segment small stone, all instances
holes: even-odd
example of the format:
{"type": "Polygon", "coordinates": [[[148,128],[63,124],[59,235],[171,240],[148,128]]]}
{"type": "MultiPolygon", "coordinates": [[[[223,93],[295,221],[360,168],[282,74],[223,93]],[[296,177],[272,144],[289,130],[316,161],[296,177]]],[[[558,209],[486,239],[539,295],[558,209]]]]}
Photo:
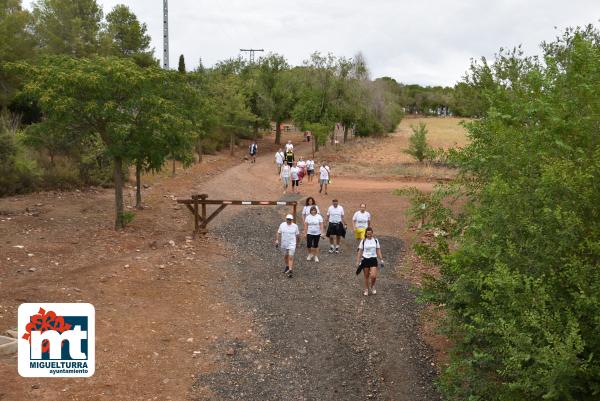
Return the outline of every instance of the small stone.
{"type": "Polygon", "coordinates": [[[40,388],[39,384],[34,384],[30,387],[33,389],[38,389],[40,388]]]}
{"type": "Polygon", "coordinates": [[[226,355],[231,356],[233,356],[235,353],[235,349],[230,347],[226,352],[226,355]]]}
{"type": "Polygon", "coordinates": [[[27,270],[30,272],[35,272],[37,269],[34,267],[32,267],[27,270]]]}
{"type": "Polygon", "coordinates": [[[169,245],[173,247],[175,246],[175,242],[173,240],[169,240],[168,243],[169,245]]]}
{"type": "Polygon", "coordinates": [[[191,343],[194,341],[194,338],[191,337],[187,339],[186,342],[191,343]]]}

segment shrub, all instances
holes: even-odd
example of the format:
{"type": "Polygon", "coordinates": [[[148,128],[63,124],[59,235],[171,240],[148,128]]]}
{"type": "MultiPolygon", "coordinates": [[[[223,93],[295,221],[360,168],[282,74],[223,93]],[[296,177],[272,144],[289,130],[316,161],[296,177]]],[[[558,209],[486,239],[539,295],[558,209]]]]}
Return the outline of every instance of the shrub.
{"type": "Polygon", "coordinates": [[[414,157],[417,161],[422,162],[426,159],[431,157],[432,151],[430,147],[427,143],[427,132],[426,124],[421,121],[417,127],[410,125],[413,133],[409,139],[409,147],[404,152],[414,157]]]}

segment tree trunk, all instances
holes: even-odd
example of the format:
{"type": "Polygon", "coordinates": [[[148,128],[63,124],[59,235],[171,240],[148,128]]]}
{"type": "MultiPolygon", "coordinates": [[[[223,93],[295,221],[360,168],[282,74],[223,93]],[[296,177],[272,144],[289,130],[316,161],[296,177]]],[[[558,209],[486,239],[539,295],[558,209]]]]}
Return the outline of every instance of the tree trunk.
{"type": "Polygon", "coordinates": [[[176,174],[176,160],[174,159],[172,159],[172,176],[174,177],[176,174]]]}
{"type": "Polygon", "coordinates": [[[235,137],[233,130],[230,134],[230,155],[233,156],[234,156],[235,138],[235,137]]]}
{"type": "Polygon", "coordinates": [[[141,186],[141,174],[142,166],[140,162],[137,162],[136,165],[136,209],[142,209],[142,205],[141,186]]]}
{"type": "Polygon", "coordinates": [[[198,163],[200,163],[202,162],[203,148],[201,140],[200,142],[199,140],[196,146],[196,151],[198,155],[198,163]]]}
{"type": "Polygon", "coordinates": [[[276,121],[275,123],[276,125],[276,129],[275,144],[281,144],[281,123],[280,121],[276,121]]]}
{"type": "Polygon", "coordinates": [[[115,197],[116,218],[115,221],[115,230],[124,229],[124,218],[123,214],[124,210],[123,193],[123,160],[119,157],[114,157],[114,175],[115,197]]]}
{"type": "MultiPolygon", "coordinates": [[[[314,145],[314,149],[313,153],[317,151],[319,151],[319,143],[318,139],[316,135],[315,134],[313,139],[314,145]]],[[[313,159],[314,161],[314,157],[313,155],[313,159]]]]}
{"type": "Polygon", "coordinates": [[[348,136],[348,131],[349,131],[347,126],[344,126],[344,131],[343,140],[344,144],[346,143],[348,136]]]}

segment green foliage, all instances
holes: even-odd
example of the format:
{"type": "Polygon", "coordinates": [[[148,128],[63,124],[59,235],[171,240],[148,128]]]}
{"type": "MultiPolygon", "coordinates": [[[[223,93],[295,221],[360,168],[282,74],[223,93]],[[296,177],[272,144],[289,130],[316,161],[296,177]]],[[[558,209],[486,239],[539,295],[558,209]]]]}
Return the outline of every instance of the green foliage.
{"type": "Polygon", "coordinates": [[[179,57],[178,66],[178,71],[181,73],[186,73],[186,69],[184,56],[182,53],[179,57]]]}
{"type": "Polygon", "coordinates": [[[103,46],[109,48],[102,52],[112,55],[124,57],[131,57],[139,66],[146,67],[156,64],[153,54],[153,50],[150,49],[151,38],[147,33],[147,27],[145,23],[140,23],[137,17],[126,5],[121,4],[114,7],[112,11],[106,15],[106,29],[102,34],[103,46]]]}
{"type": "Polygon", "coordinates": [[[124,227],[130,224],[135,218],[135,213],[128,211],[126,211],[122,213],[124,227]]]}
{"type": "Polygon", "coordinates": [[[36,37],[40,46],[40,50],[45,54],[64,54],[74,57],[84,57],[98,54],[100,47],[100,36],[103,13],[101,8],[95,0],[38,0],[33,7],[33,13],[35,21],[34,28],[36,37]]]}
{"type": "Polygon", "coordinates": [[[507,52],[502,50],[491,65],[484,60],[472,67],[472,80],[467,83],[478,88],[490,106],[481,119],[467,125],[471,143],[460,155],[462,182],[470,197],[461,237],[457,237],[457,250],[441,258],[441,278],[430,284],[426,292],[427,300],[446,305],[448,318],[443,327],[454,343],[450,365],[441,376],[441,387],[449,400],[597,400],[600,395],[600,248],[600,148],[598,118],[600,111],[600,33],[592,27],[567,30],[563,37],[542,46],[543,58],[525,57],[519,49],[507,52]]]}
{"type": "Polygon", "coordinates": [[[412,125],[411,126],[413,133],[409,139],[409,145],[408,149],[405,149],[404,152],[414,157],[417,161],[422,162],[426,159],[431,158],[433,155],[431,147],[427,144],[427,135],[428,131],[424,122],[420,122],[418,126],[416,127],[412,125]]]}

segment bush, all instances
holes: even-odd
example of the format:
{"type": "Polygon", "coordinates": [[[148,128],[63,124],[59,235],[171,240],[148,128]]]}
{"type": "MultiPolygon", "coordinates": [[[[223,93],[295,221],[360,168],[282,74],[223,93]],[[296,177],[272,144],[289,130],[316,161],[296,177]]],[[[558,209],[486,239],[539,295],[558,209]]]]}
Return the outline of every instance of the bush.
{"type": "Polygon", "coordinates": [[[427,132],[426,124],[421,121],[417,127],[410,125],[413,133],[409,139],[409,148],[403,151],[410,155],[414,157],[417,161],[422,162],[426,159],[432,157],[432,150],[427,143],[427,132]]]}

